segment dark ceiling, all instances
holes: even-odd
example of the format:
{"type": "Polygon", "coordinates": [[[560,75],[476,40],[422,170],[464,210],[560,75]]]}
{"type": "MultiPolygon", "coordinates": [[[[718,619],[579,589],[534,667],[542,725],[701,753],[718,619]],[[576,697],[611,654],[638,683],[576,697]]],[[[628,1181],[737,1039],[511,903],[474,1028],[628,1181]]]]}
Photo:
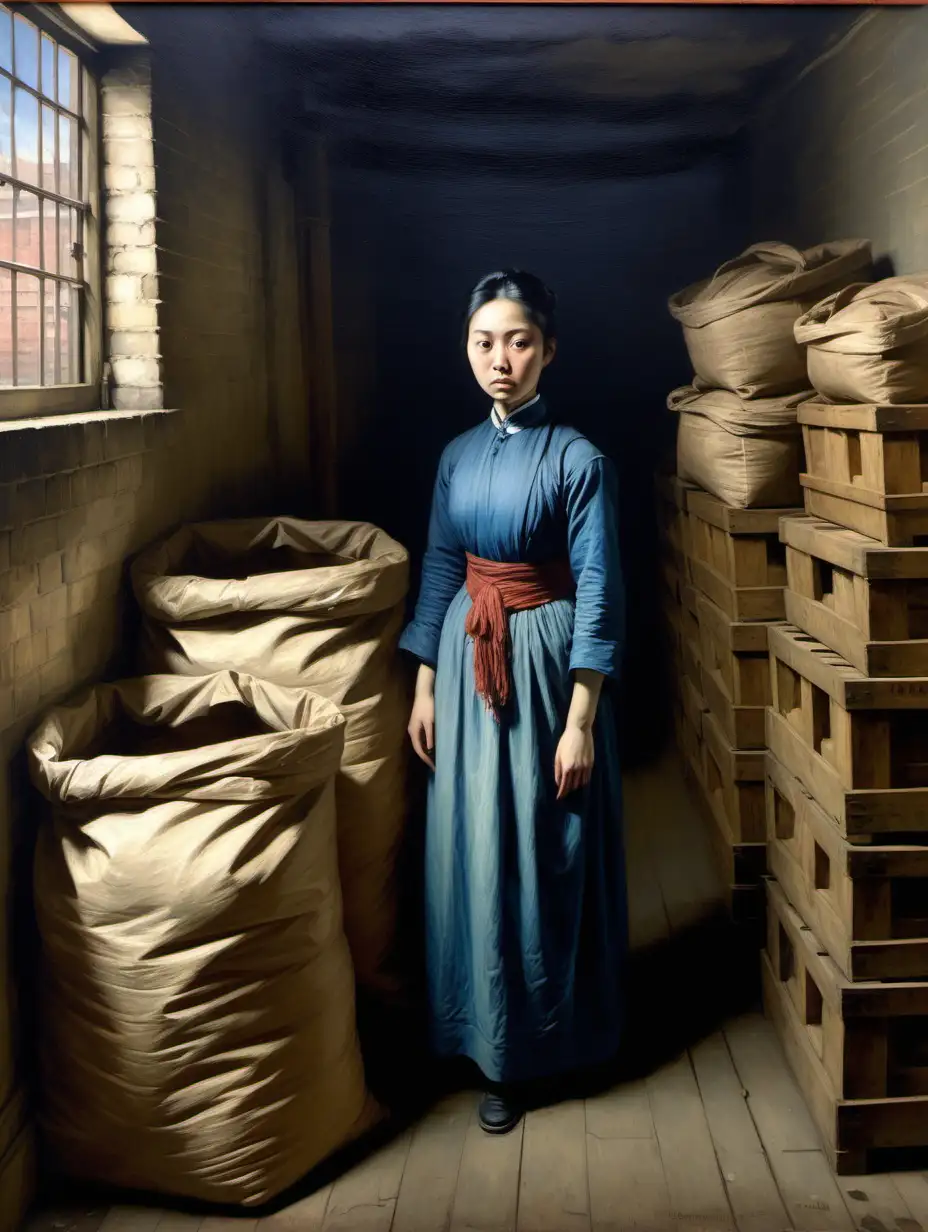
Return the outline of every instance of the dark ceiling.
{"type": "Polygon", "coordinates": [[[337,151],[354,164],[401,170],[498,172],[587,179],[674,170],[731,148],[759,99],[835,44],[861,16],[861,9],[841,6],[655,5],[410,5],[288,5],[257,10],[263,40],[281,67],[282,102],[288,117],[327,134],[337,151]]]}

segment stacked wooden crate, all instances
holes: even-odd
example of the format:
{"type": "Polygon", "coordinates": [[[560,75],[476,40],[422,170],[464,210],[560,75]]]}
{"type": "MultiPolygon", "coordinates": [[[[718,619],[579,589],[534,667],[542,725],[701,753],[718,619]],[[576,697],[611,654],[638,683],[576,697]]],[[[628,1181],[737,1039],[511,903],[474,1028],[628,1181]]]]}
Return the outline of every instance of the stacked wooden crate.
{"type": "Polygon", "coordinates": [[[764,791],[765,710],[771,699],[767,634],[770,623],[784,620],[785,555],[777,530],[786,510],[747,510],[735,508],[677,478],[659,480],[663,550],[664,605],[677,685],[675,704],[677,740],[687,768],[706,807],[713,844],[735,919],[742,923],[762,919],[764,904],[762,879],[766,867],[764,791]]]}
{"type": "Polygon", "coordinates": [[[694,680],[685,673],[684,660],[692,661],[692,652],[684,654],[685,639],[683,595],[689,584],[686,544],[686,494],[691,487],[674,474],[658,476],[656,493],[661,552],[660,561],[661,604],[673,686],[673,708],[676,743],[687,758],[697,757],[701,726],[699,719],[701,707],[694,709],[692,699],[694,680]]]}
{"type": "Polygon", "coordinates": [[[687,519],[692,602],[696,612],[692,627],[699,639],[700,688],[702,700],[700,761],[692,770],[708,807],[710,832],[736,921],[760,920],[764,907],[762,880],[766,865],[764,817],[765,708],[771,698],[767,636],[771,623],[784,620],[785,555],[777,533],[784,510],[740,509],[729,506],[705,492],[694,490],[687,493],[687,519]]]}
{"type": "Polygon", "coordinates": [[[801,409],[808,469],[803,477],[807,516],[782,520],[780,532],[787,556],[786,624],[769,632],[772,695],[767,717],[766,817],[769,861],[767,943],[763,961],[766,1010],[776,1026],[838,1172],[860,1173],[894,1165],[893,1148],[928,1150],[928,546],[919,546],[928,529],[928,407],[836,406],[810,403],[801,409]]]}

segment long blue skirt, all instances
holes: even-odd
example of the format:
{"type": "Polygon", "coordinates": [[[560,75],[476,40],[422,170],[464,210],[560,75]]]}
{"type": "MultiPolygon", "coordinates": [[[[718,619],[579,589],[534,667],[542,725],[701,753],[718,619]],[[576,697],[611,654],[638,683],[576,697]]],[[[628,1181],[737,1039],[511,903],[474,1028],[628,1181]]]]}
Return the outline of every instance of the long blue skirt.
{"type": "Polygon", "coordinates": [[[553,763],[573,692],[569,666],[574,602],[560,601],[510,616],[514,701],[498,723],[475,691],[472,641],[463,630],[471,602],[464,588],[453,601],[443,627],[436,676],[436,769],[429,788],[426,848],[427,955],[433,1047],[439,1056],[469,1056],[491,1082],[513,1082],[549,1077],[612,1058],[620,1044],[627,931],[627,901],[622,823],[621,776],[611,699],[604,689],[594,726],[595,766],[589,787],[557,802],[553,763]]]}

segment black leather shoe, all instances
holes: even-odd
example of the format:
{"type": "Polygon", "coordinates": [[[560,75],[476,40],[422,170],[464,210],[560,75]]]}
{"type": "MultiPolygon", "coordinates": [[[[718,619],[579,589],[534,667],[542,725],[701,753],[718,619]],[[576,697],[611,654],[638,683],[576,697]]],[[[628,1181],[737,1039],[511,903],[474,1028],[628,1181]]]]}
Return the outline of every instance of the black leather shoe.
{"type": "Polygon", "coordinates": [[[519,1123],[522,1117],[522,1110],[518,1108],[505,1097],[497,1093],[491,1093],[485,1095],[479,1106],[478,1117],[481,1128],[487,1133],[501,1135],[511,1132],[519,1123]]]}

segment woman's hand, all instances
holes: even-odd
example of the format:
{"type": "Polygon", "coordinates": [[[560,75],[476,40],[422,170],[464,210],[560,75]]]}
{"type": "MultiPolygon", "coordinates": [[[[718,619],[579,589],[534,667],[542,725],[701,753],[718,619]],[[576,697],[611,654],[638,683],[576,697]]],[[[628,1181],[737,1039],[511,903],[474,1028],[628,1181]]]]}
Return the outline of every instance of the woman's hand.
{"type": "Polygon", "coordinates": [[[415,753],[430,769],[435,770],[433,757],[435,742],[434,670],[423,663],[419,669],[416,682],[415,697],[407,730],[415,753]]]}
{"type": "Polygon", "coordinates": [[[572,792],[590,783],[594,761],[594,745],[592,732],[590,728],[568,723],[558,744],[555,760],[555,780],[558,791],[557,799],[561,800],[572,792]]]}

